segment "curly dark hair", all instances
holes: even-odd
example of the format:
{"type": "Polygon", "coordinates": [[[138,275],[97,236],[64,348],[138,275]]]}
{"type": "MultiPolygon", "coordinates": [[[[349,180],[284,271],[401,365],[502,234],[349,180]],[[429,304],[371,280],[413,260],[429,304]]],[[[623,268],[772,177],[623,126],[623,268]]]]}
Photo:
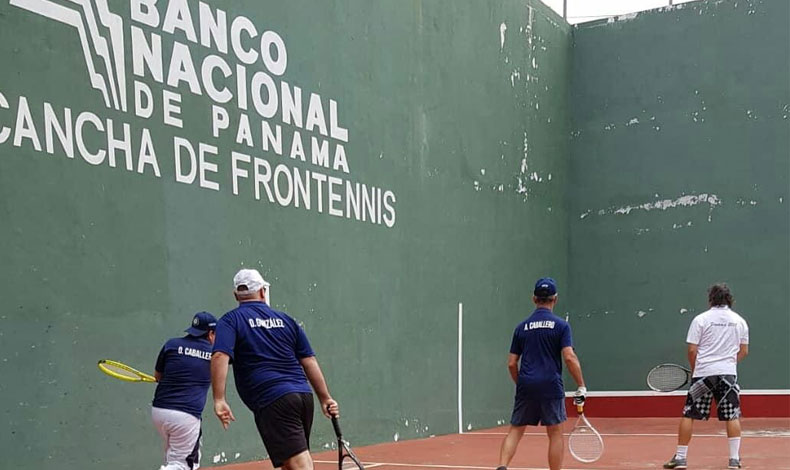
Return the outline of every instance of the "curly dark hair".
{"type": "Polygon", "coordinates": [[[711,286],[708,290],[708,301],[711,306],[722,306],[726,305],[731,308],[734,303],[734,300],[729,288],[726,283],[718,283],[711,286]]]}

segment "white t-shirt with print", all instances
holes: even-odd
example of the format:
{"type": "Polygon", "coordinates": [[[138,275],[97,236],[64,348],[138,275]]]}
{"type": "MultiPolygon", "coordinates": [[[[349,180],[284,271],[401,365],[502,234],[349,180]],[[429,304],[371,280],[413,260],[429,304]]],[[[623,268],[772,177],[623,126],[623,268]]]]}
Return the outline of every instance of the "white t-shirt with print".
{"type": "Polygon", "coordinates": [[[737,356],[741,344],[749,344],[748,326],[745,320],[738,314],[725,306],[717,306],[696,316],[691,323],[687,337],[687,343],[698,345],[698,352],[693,374],[694,377],[704,377],[718,375],[737,375],[737,356]]]}

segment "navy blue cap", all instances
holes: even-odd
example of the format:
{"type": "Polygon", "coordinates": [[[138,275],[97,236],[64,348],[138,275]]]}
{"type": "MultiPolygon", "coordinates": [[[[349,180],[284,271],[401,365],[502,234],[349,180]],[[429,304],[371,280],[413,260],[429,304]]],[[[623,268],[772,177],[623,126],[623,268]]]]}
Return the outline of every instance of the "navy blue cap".
{"type": "Polygon", "coordinates": [[[184,331],[193,336],[202,336],[211,331],[215,330],[217,322],[216,318],[210,312],[200,312],[194,315],[190,328],[189,328],[184,331]]]}
{"type": "Polygon", "coordinates": [[[556,294],[557,290],[556,282],[553,278],[546,277],[538,280],[535,285],[534,292],[535,297],[550,297],[556,294]]]}

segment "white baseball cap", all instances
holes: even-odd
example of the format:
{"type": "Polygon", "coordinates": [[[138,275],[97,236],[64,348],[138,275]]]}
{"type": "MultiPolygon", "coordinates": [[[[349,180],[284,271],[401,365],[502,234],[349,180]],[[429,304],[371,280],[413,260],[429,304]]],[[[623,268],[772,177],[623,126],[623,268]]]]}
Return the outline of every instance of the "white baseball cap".
{"type": "Polygon", "coordinates": [[[234,289],[238,292],[255,292],[263,288],[268,288],[271,284],[264,280],[260,273],[255,269],[242,269],[237,272],[233,279],[234,289]]]}

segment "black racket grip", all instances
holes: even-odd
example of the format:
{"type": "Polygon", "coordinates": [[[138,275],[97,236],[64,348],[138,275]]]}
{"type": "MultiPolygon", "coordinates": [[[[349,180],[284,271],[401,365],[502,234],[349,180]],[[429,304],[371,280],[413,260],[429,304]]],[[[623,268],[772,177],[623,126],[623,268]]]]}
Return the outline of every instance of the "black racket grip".
{"type": "MultiPolygon", "coordinates": [[[[338,418],[333,415],[332,414],[331,419],[331,420],[334,430],[335,433],[338,438],[342,438],[342,432],[339,423],[338,418]]],[[[327,412],[328,412],[332,413],[329,411],[329,404],[327,407],[327,412]]]]}

